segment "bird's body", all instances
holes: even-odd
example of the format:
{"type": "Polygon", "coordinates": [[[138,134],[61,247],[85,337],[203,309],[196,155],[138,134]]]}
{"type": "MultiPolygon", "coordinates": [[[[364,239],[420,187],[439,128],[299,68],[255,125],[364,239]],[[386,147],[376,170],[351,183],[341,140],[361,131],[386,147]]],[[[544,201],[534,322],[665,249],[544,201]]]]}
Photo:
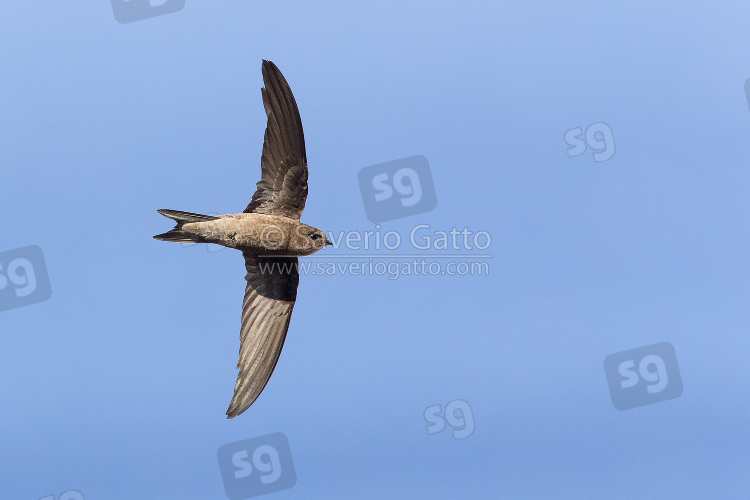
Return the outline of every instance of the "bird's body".
{"type": "Polygon", "coordinates": [[[303,130],[296,102],[289,86],[278,68],[271,61],[263,61],[262,69],[265,87],[261,91],[268,120],[261,159],[261,177],[251,201],[243,213],[211,216],[171,210],[158,210],[161,214],[178,222],[173,230],[153,237],[160,240],[178,242],[213,243],[239,250],[244,254],[247,281],[243,303],[240,340],[239,373],[227,417],[232,418],[244,412],[260,395],[275,368],[285,340],[295,302],[299,277],[296,257],[310,255],[331,243],[322,231],[300,222],[308,191],[308,173],[303,130]]]}
{"type": "MultiPolygon", "coordinates": [[[[305,256],[312,254],[324,247],[327,240],[322,231],[284,216],[250,213],[213,216],[208,216],[204,219],[191,221],[178,222],[178,233],[173,240],[167,233],[158,237],[163,240],[202,243],[213,243],[246,252],[268,255],[305,256]],[[313,240],[310,235],[317,236],[313,240]]],[[[182,213],[184,218],[199,215],[160,209],[159,213],[171,218],[179,217],[182,213]]]]}

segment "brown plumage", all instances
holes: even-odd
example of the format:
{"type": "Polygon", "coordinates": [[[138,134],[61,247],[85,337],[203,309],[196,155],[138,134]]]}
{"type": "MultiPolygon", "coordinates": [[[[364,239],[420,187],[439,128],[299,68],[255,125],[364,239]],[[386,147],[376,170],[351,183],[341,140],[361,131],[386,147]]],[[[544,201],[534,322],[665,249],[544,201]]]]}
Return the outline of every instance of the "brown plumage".
{"type": "Polygon", "coordinates": [[[227,419],[243,413],[258,397],[268,382],[279,358],[288,330],[299,281],[297,256],[310,255],[331,243],[322,231],[299,221],[305,205],[308,191],[308,172],[303,130],[298,108],[291,90],[282,74],[272,62],[263,60],[262,69],[265,88],[261,89],[264,107],[268,118],[261,161],[262,174],[250,203],[242,214],[211,216],[161,209],[159,213],[176,221],[177,225],[173,230],[153,237],[160,240],[218,244],[242,251],[245,261],[247,283],[243,302],[238,367],[239,371],[233,398],[227,411],[227,419]]]}

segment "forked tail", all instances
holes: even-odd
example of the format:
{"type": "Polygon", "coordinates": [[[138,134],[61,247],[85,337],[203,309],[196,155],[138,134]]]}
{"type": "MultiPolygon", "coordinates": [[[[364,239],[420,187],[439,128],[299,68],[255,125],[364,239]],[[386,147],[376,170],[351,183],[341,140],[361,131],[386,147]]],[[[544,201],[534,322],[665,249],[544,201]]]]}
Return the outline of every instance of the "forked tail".
{"type": "Polygon", "coordinates": [[[192,237],[181,230],[184,223],[191,222],[201,222],[215,220],[220,217],[210,216],[192,213],[172,210],[163,210],[156,210],[160,214],[178,222],[175,228],[165,233],[154,236],[156,240],[179,242],[199,242],[194,236],[192,237]]]}

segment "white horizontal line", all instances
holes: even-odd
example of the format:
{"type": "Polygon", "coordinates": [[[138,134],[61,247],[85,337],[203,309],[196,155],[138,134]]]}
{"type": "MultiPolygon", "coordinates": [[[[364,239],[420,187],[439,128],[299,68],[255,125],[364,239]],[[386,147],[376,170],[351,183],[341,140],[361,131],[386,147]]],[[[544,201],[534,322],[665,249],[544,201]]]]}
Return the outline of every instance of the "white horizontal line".
{"type": "Polygon", "coordinates": [[[447,255],[417,254],[353,254],[349,255],[335,254],[330,255],[310,255],[306,256],[286,255],[259,255],[259,257],[269,258],[278,257],[290,258],[291,257],[316,258],[326,259],[327,258],[428,258],[432,259],[439,258],[467,259],[476,258],[491,258],[494,256],[490,254],[483,254],[469,255],[465,254],[459,255],[447,255]]]}

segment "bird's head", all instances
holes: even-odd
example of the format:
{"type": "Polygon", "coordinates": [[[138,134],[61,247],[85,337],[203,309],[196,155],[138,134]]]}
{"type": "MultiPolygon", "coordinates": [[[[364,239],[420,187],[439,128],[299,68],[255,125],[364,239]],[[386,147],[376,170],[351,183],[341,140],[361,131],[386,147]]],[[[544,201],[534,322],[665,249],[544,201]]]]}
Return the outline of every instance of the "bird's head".
{"type": "Polygon", "coordinates": [[[333,244],[327,237],[323,231],[305,224],[300,224],[295,231],[296,234],[292,245],[294,253],[302,256],[312,254],[320,250],[326,246],[333,244]]]}

